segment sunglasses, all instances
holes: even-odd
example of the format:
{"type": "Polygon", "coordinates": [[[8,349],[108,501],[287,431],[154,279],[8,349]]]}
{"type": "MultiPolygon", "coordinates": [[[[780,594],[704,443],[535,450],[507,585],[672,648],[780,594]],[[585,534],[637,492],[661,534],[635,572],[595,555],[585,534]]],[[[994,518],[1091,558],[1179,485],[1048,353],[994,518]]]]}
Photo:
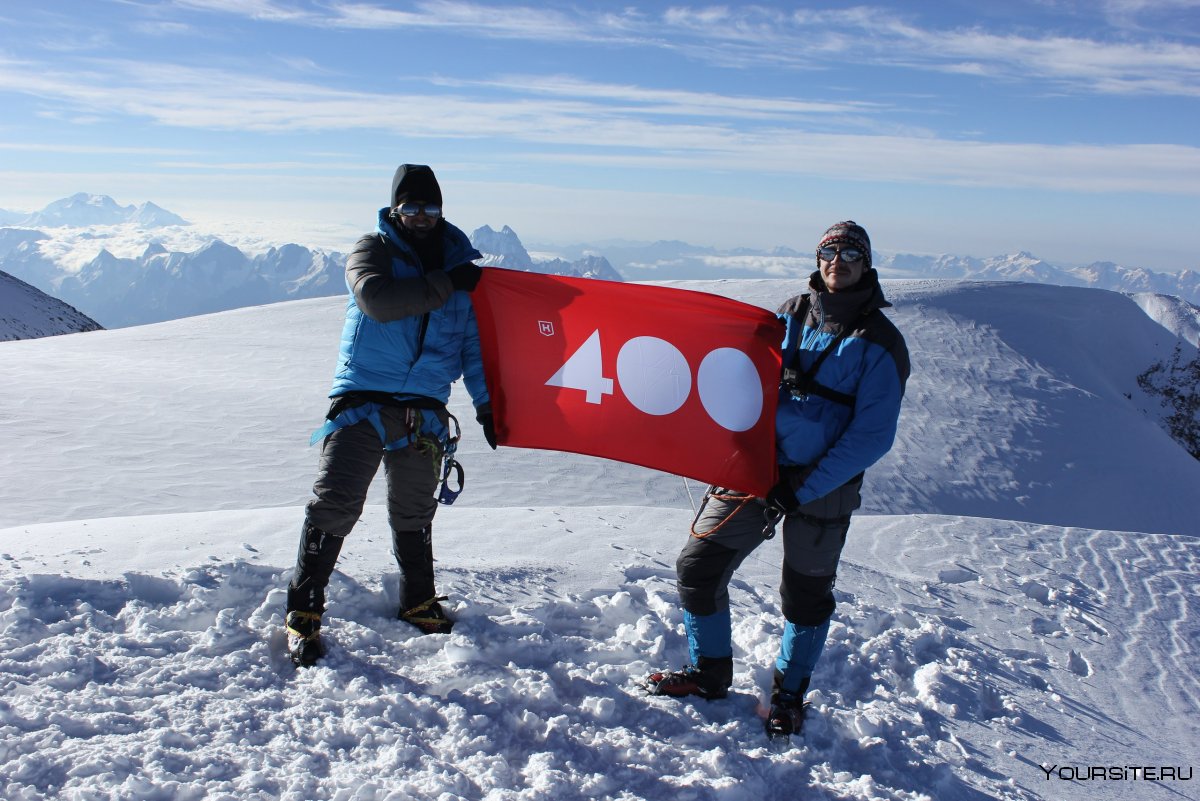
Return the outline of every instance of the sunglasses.
{"type": "Polygon", "coordinates": [[[440,206],[431,204],[405,203],[398,207],[398,212],[401,216],[408,217],[413,217],[423,213],[428,217],[436,219],[441,216],[442,210],[440,206]]]}
{"type": "Polygon", "coordinates": [[[838,248],[827,246],[818,249],[817,254],[823,261],[832,262],[839,254],[843,262],[850,263],[857,262],[863,259],[864,254],[863,251],[857,248],[838,248]]]}

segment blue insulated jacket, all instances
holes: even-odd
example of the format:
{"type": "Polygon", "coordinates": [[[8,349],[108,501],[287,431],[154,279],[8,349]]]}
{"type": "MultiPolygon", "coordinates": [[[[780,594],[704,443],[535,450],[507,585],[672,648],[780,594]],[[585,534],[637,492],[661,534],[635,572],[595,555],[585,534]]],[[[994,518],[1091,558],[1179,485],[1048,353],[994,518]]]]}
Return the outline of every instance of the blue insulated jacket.
{"type": "Polygon", "coordinates": [[[781,306],[779,316],[786,324],[783,354],[785,368],[792,361],[801,374],[810,368],[844,329],[845,337],[832,348],[813,377],[816,383],[842,397],[841,401],[812,392],[796,398],[790,389],[781,385],[776,421],[777,463],[812,468],[796,495],[801,504],[821,498],[861,473],[887,453],[894,441],[902,398],[910,369],[908,353],[903,337],[879,309],[889,307],[874,270],[869,270],[856,289],[828,293],[818,271],[811,278],[807,304],[800,295],[781,306]],[[807,309],[801,318],[796,312],[807,309]]]}
{"type": "Polygon", "coordinates": [[[415,251],[393,228],[386,208],[380,210],[377,233],[362,237],[347,260],[347,284],[350,291],[338,362],[330,397],[361,391],[389,393],[401,400],[427,398],[446,404],[453,384],[461,375],[477,409],[490,400],[484,378],[477,322],[468,292],[455,291],[445,270],[482,257],[461,230],[442,220],[437,229],[441,231],[444,270],[425,271],[415,251]]]}

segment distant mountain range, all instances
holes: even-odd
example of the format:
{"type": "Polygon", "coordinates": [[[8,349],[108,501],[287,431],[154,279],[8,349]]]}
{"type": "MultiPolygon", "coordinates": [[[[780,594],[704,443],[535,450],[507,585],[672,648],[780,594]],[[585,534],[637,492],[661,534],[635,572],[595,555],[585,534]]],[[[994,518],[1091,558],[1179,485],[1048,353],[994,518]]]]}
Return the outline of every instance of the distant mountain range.
{"type": "MultiPolygon", "coordinates": [[[[123,207],[108,196],[79,194],[54,202],[33,215],[0,210],[0,270],[68,303],[108,328],[135,325],[253,305],[344,293],[345,254],[288,244],[251,256],[213,236],[199,236],[206,243],[188,252],[168,250],[161,240],[190,223],[151,203],[123,207]],[[127,245],[131,235],[141,244],[121,251],[127,254],[144,246],[140,255],[119,257],[109,249],[119,230],[127,245]],[[85,263],[69,263],[63,253],[86,247],[83,254],[96,253],[85,263]]],[[[743,249],[722,251],[675,241],[644,243],[619,241],[535,250],[557,254],[549,258],[535,259],[508,225],[497,231],[485,225],[471,233],[472,244],[485,255],[482,263],[519,270],[611,280],[651,280],[725,278],[803,278],[815,268],[813,254],[784,248],[767,251],[743,249]]],[[[883,278],[962,278],[1093,287],[1121,292],[1170,294],[1200,305],[1200,271],[1166,273],[1102,262],[1079,267],[1058,267],[1025,252],[984,259],[968,256],[875,253],[875,261],[883,278]]]]}
{"type": "Polygon", "coordinates": [[[0,228],[0,268],[80,309],[110,328],[142,324],[285,300],[334,295],[345,292],[343,255],[313,251],[298,245],[286,245],[253,257],[217,239],[190,253],[170,252],[158,242],[151,242],[138,258],[119,258],[102,246],[94,258],[75,272],[67,269],[39,246],[50,237],[40,232],[0,228]]]}
{"type": "Polygon", "coordinates": [[[572,261],[557,258],[535,262],[512,229],[506,225],[498,232],[485,225],[475,230],[470,237],[473,244],[483,255],[482,263],[521,271],[618,281],[624,280],[621,274],[603,256],[583,255],[572,261]]]}
{"type": "MultiPolygon", "coordinates": [[[[1076,267],[1062,267],[1051,264],[1027,252],[981,259],[973,256],[896,254],[876,251],[873,262],[883,278],[950,278],[989,281],[1019,281],[1067,286],[1082,286],[1129,293],[1146,292],[1173,295],[1200,305],[1200,271],[1160,272],[1103,261],[1076,267]]],[[[567,256],[602,250],[609,261],[629,280],[682,280],[736,278],[801,278],[816,270],[815,254],[782,247],[769,251],[739,249],[722,251],[677,241],[642,243],[613,241],[558,249],[567,256]]]]}
{"type": "MultiPolygon", "coordinates": [[[[110,328],[137,325],[248,306],[345,293],[345,255],[289,244],[252,256],[216,238],[192,252],[170,252],[153,234],[158,229],[189,224],[184,219],[152,204],[121,206],[107,196],[79,194],[53,203],[33,215],[20,215],[20,223],[0,228],[0,269],[78,308],[110,328]],[[132,223],[147,231],[145,251],[135,257],[118,257],[104,246],[103,227],[132,223]],[[97,254],[80,268],[68,268],[50,245],[68,235],[97,242],[97,254]]],[[[471,235],[476,247],[485,255],[482,263],[529,271],[622,281],[620,274],[602,257],[586,256],[572,262],[561,259],[534,261],[508,226],[498,232],[485,225],[471,235]]],[[[0,210],[0,220],[19,215],[0,210]]]]}
{"type": "Polygon", "coordinates": [[[29,339],[101,329],[98,323],[71,306],[4,272],[0,272],[0,341],[29,339]]]}
{"type": "Polygon", "coordinates": [[[882,259],[879,267],[899,278],[908,274],[925,278],[933,277],[987,280],[998,280],[1097,288],[1130,293],[1146,292],[1174,295],[1195,304],[1200,304],[1200,272],[1191,270],[1169,273],[1119,265],[1111,262],[1097,262],[1079,267],[1059,267],[1048,263],[1027,252],[987,259],[953,256],[917,256],[901,254],[882,259]]]}

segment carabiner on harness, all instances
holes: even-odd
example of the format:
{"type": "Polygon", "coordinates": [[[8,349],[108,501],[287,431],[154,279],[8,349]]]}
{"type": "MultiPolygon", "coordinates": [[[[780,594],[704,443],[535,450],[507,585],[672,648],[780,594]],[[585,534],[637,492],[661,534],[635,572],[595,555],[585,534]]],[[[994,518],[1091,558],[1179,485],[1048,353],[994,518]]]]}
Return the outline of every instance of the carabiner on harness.
{"type": "Polygon", "coordinates": [[[769,540],[775,536],[777,527],[780,522],[785,516],[785,512],[778,507],[772,504],[764,504],[764,509],[763,513],[764,521],[764,526],[762,533],[764,539],[769,540]]]}
{"type": "Polygon", "coordinates": [[[465,474],[462,465],[453,458],[447,458],[444,463],[444,468],[437,500],[440,504],[449,505],[453,504],[465,486],[465,474]],[[450,481],[451,472],[455,473],[457,488],[451,488],[450,481]]]}
{"type": "Polygon", "coordinates": [[[461,430],[457,420],[453,415],[448,414],[447,437],[443,447],[443,463],[437,500],[440,504],[451,505],[457,499],[465,486],[465,472],[462,466],[454,457],[461,434],[461,430]],[[452,487],[450,481],[453,472],[457,485],[456,489],[452,487]]]}

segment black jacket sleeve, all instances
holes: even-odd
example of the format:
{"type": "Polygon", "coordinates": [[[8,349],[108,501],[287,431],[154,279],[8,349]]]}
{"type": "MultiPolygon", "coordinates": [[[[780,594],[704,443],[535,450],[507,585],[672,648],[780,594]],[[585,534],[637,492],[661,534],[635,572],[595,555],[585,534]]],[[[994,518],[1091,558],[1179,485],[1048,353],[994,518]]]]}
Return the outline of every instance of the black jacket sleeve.
{"type": "Polygon", "coordinates": [[[448,274],[441,270],[434,270],[422,276],[398,279],[392,273],[392,255],[386,242],[376,233],[361,238],[348,258],[346,268],[347,283],[360,309],[369,317],[379,322],[387,322],[412,316],[419,316],[442,306],[453,294],[454,288],[448,274]]]}

